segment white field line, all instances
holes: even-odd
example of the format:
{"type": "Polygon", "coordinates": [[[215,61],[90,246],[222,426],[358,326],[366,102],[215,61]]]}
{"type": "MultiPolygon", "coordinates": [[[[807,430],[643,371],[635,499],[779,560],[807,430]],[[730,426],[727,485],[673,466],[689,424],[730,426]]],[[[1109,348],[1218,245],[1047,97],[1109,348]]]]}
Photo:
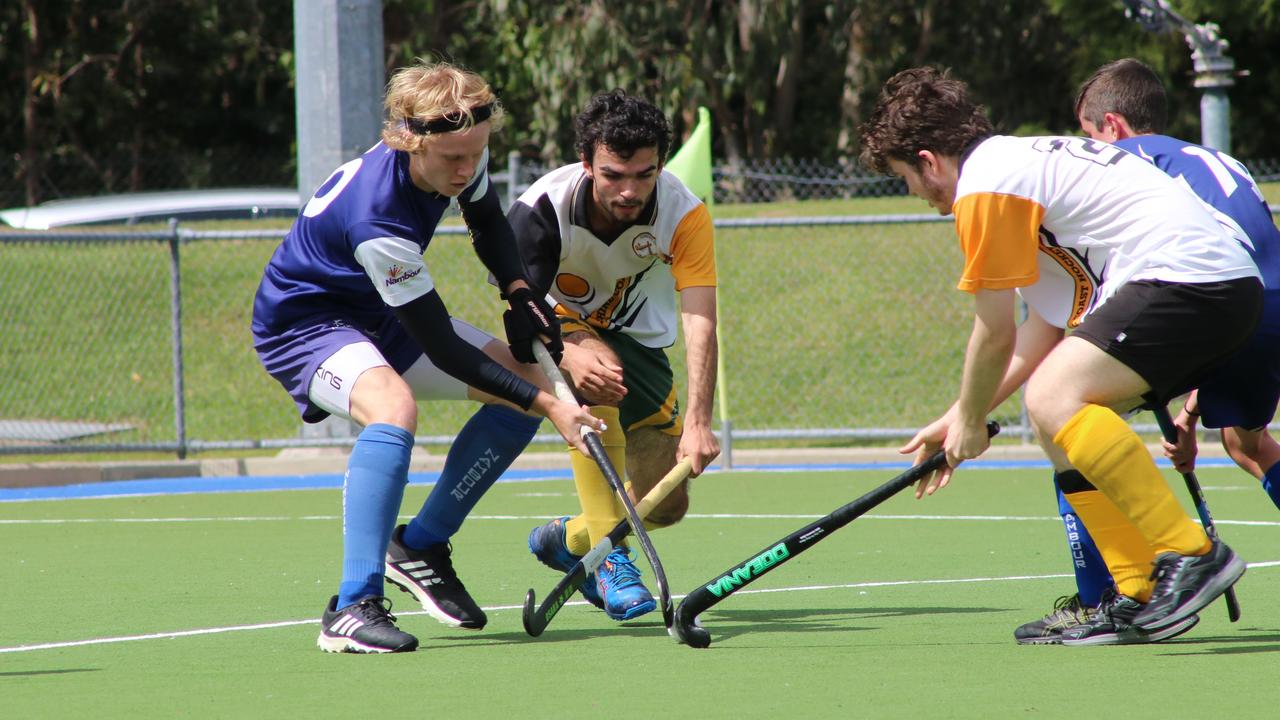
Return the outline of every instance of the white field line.
{"type": "MultiPolygon", "coordinates": [[[[309,515],[305,516],[230,516],[208,517],[99,518],[0,519],[0,525],[45,525],[115,523],[123,524],[229,522],[341,521],[341,517],[336,515],[309,515]]],[[[868,514],[860,518],[872,520],[918,521],[1041,522],[1061,522],[1058,516],[921,515],[894,515],[868,514]]],[[[824,516],[815,514],[734,514],[726,513],[704,514],[690,513],[684,517],[694,520],[770,520],[779,519],[811,521],[824,516]]],[[[488,521],[546,521],[559,515],[470,515],[467,520],[488,521]]],[[[1273,527],[1280,526],[1280,520],[1266,521],[1215,519],[1215,525],[1225,525],[1273,527]]],[[[413,515],[401,515],[400,519],[409,519],[413,515]]]]}
{"type": "MultiPolygon", "coordinates": [[[[5,647],[0,647],[0,654],[27,652],[120,643],[272,629],[317,624],[316,618],[254,624],[207,628],[137,635],[94,638],[90,639],[5,647]]],[[[814,585],[737,591],[738,595],[855,589],[864,588],[1030,581],[1071,578],[1073,574],[1046,574],[965,578],[887,581],[878,581],[825,585],[814,585]]],[[[523,605],[484,606],[485,611],[490,612],[522,609],[523,605]]],[[[1250,569],[1270,568],[1280,566],[1280,560],[1247,564],[1250,569]]],[[[425,610],[396,613],[400,616],[426,615],[425,610]]],[[[566,605],[587,605],[585,601],[577,600],[566,605]]],[[[674,595],[674,599],[681,599],[683,595],[674,595]]]]}

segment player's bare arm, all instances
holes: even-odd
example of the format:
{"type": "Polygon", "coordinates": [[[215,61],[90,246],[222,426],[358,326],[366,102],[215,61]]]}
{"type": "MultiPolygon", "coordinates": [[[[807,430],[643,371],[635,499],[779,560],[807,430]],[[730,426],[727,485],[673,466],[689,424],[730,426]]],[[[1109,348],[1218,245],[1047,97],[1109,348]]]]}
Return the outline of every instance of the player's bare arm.
{"type": "Polygon", "coordinates": [[[1013,310],[1015,294],[1013,290],[983,290],[975,292],[975,321],[966,352],[960,396],[956,403],[954,420],[947,429],[941,446],[947,453],[948,465],[920,482],[916,491],[917,498],[932,494],[947,485],[956,467],[965,460],[974,458],[986,451],[990,443],[985,427],[985,419],[1012,359],[1017,333],[1013,310]]]}
{"type": "Polygon", "coordinates": [[[676,462],[688,457],[692,464],[692,475],[700,474],[720,453],[719,443],[711,428],[712,410],[716,378],[717,352],[717,312],[715,287],[686,287],[680,292],[682,321],[686,347],[686,359],[688,386],[684,427],[676,455],[676,462]]]}
{"type": "Polygon", "coordinates": [[[1184,401],[1183,407],[1174,420],[1174,424],[1177,431],[1177,444],[1162,440],[1162,448],[1165,456],[1174,466],[1177,471],[1182,473],[1193,472],[1198,451],[1196,428],[1199,420],[1197,391],[1192,391],[1184,401]]]}
{"type": "MultiPolygon", "coordinates": [[[[1028,318],[1017,327],[1014,352],[988,410],[993,410],[1024,385],[1034,370],[1063,337],[1065,331],[1045,321],[1034,309],[1028,308],[1028,318]]],[[[959,404],[958,399],[944,415],[918,431],[914,437],[898,450],[904,454],[916,453],[915,461],[919,463],[941,448],[951,426],[958,418],[959,404]]],[[[927,483],[921,483],[917,489],[917,498],[923,497],[927,483]]]]}

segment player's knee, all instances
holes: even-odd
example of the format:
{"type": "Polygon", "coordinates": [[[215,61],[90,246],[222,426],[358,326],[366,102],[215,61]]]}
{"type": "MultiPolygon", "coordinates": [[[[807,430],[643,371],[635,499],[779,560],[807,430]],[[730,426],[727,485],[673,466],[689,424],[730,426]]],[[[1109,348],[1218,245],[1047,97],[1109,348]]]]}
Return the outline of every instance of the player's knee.
{"type": "Polygon", "coordinates": [[[646,519],[649,524],[662,528],[669,527],[679,522],[687,513],[689,506],[688,495],[682,494],[670,496],[650,513],[646,519]]]}
{"type": "MultiPolygon", "coordinates": [[[[418,408],[411,390],[405,382],[392,372],[378,372],[370,371],[360,376],[350,398],[351,418],[364,425],[379,423],[394,425],[416,434],[418,408]]],[[[380,371],[384,368],[375,368],[374,371],[380,371]]]]}

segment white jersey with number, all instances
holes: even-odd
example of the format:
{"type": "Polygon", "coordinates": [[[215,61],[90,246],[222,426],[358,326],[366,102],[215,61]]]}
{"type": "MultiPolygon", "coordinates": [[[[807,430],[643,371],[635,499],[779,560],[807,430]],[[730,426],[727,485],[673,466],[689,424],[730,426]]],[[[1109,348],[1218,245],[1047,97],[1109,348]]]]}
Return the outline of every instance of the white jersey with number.
{"type": "Polygon", "coordinates": [[[1060,327],[1073,327],[1126,283],[1141,280],[1205,283],[1260,276],[1246,250],[1217,222],[1190,191],[1147,162],[1112,145],[1079,137],[993,137],[983,141],[963,160],[953,211],[966,264],[958,288],[965,290],[1017,288],[1030,305],[1049,322],[1060,327]]]}
{"type": "Polygon", "coordinates": [[[586,203],[591,191],[591,182],[581,162],[554,170],[535,182],[507,213],[532,282],[555,300],[560,311],[580,318],[591,325],[625,333],[646,347],[661,348],[674,344],[677,333],[676,291],[689,287],[716,285],[716,275],[712,221],[705,205],[670,172],[660,172],[653,196],[636,222],[614,237],[599,237],[588,226],[586,203]]]}

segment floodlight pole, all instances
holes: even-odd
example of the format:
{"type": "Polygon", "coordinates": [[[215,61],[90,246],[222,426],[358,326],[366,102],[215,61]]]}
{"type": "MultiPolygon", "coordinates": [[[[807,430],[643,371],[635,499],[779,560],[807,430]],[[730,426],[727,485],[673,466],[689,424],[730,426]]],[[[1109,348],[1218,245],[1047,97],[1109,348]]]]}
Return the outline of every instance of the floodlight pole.
{"type": "Polygon", "coordinates": [[[1173,11],[1166,0],[1124,0],[1126,15],[1137,22],[1144,29],[1151,32],[1175,31],[1183,34],[1190,48],[1195,72],[1194,86],[1202,90],[1201,107],[1202,145],[1229,153],[1231,144],[1230,123],[1230,102],[1226,90],[1234,85],[1235,61],[1226,55],[1230,43],[1221,37],[1219,25],[1211,22],[1195,24],[1173,11]]]}

